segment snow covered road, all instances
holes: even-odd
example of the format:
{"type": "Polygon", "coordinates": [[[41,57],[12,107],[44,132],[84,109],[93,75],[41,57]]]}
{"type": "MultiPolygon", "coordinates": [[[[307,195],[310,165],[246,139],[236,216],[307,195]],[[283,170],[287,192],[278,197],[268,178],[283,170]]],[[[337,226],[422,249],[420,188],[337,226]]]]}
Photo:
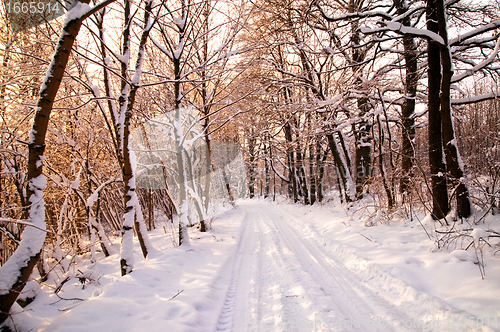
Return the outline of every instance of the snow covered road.
{"type": "MultiPolygon", "coordinates": [[[[440,328],[435,329],[439,323],[431,317],[411,316],[405,306],[401,307],[396,304],[399,300],[393,302],[381,296],[362,281],[362,277],[335,260],[331,252],[326,252],[326,247],[305,234],[303,225],[308,221],[286,211],[286,207],[244,203],[238,207],[245,215],[241,232],[241,238],[231,264],[226,267],[225,273],[231,275],[221,312],[218,318],[216,331],[225,331],[367,331],[447,330],[442,321],[440,328]]],[[[417,309],[413,314],[421,313],[417,309]]]]}
{"type": "Polygon", "coordinates": [[[305,221],[286,212],[277,206],[272,210],[258,205],[239,206],[246,214],[240,242],[235,253],[231,279],[224,302],[224,306],[218,320],[217,331],[303,331],[322,328],[334,331],[344,331],[352,328],[358,331],[392,331],[389,321],[407,321],[411,319],[390,303],[379,297],[363,285],[358,278],[341,265],[333,261],[323,250],[322,246],[310,239],[305,238],[300,229],[301,224],[305,221]],[[379,326],[375,323],[383,323],[384,319],[387,323],[379,326]]]}
{"type": "MultiPolygon", "coordinates": [[[[339,256],[322,241],[317,241],[306,225],[309,221],[296,211],[290,212],[289,206],[264,204],[247,201],[238,206],[239,212],[244,214],[238,247],[233,253],[232,260],[220,273],[229,277],[220,281],[228,284],[216,327],[217,331],[404,331],[469,331],[478,326],[475,321],[467,327],[462,317],[474,316],[452,306],[440,299],[418,291],[375,266],[347,266],[346,256],[339,256]]],[[[476,330],[495,331],[495,328],[482,327],[476,330]]]]}
{"type": "Polygon", "coordinates": [[[486,280],[480,280],[475,264],[463,253],[431,252],[427,249],[433,244],[418,225],[399,223],[366,228],[359,220],[351,219],[340,206],[330,207],[279,204],[260,199],[239,201],[237,207],[218,216],[213,222],[211,232],[201,233],[193,227],[190,231],[191,243],[189,247],[172,247],[161,227],[149,234],[157,250],[143,261],[136,243],[136,266],[132,274],[120,277],[117,254],[105,258],[101,256],[95,266],[85,260],[77,260],[67,273],[76,277],[65,284],[58,296],[54,294],[51,287],[44,287],[38,298],[14,318],[20,330],[57,331],[140,331],[211,332],[215,331],[256,332],[377,331],[499,331],[498,268],[490,256],[486,280]],[[81,273],[89,276],[89,282],[83,288],[77,276],[81,273]]]}

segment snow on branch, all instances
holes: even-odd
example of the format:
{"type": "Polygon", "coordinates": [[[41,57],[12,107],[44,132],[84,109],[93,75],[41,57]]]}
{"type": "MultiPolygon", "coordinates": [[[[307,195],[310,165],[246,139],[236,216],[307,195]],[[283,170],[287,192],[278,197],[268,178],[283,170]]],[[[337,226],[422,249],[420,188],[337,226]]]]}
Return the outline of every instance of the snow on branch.
{"type": "Polygon", "coordinates": [[[17,224],[33,227],[44,232],[54,234],[55,236],[55,233],[46,229],[39,227],[35,225],[31,222],[27,220],[22,220],[6,218],[0,218],[0,222],[14,223],[17,224]]]}
{"type": "Polygon", "coordinates": [[[101,184],[91,195],[88,199],[85,206],[92,207],[94,203],[97,199],[100,191],[107,185],[111,183],[116,182],[122,181],[122,179],[120,178],[112,178],[107,181],[101,184]]]}
{"type": "Polygon", "coordinates": [[[451,80],[452,83],[455,83],[467,77],[472,75],[478,71],[482,69],[492,62],[496,57],[500,50],[500,38],[498,38],[495,48],[488,58],[476,65],[472,68],[466,70],[461,74],[453,76],[451,80]]]}
{"type": "Polygon", "coordinates": [[[158,42],[153,36],[149,36],[149,38],[158,49],[167,56],[170,60],[171,61],[173,61],[173,57],[172,52],[171,52],[165,47],[158,42]]]}
{"type": "Polygon", "coordinates": [[[92,7],[85,3],[78,1],[74,7],[69,10],[66,14],[65,22],[64,24],[65,26],[69,23],[74,20],[83,20],[87,18],[96,12],[107,6],[109,4],[117,0],[105,0],[92,7]]]}
{"type": "Polygon", "coordinates": [[[429,31],[429,30],[410,27],[406,26],[401,23],[397,22],[377,22],[384,27],[383,28],[373,29],[366,27],[361,27],[360,31],[365,34],[372,34],[380,32],[391,31],[405,35],[411,35],[428,39],[430,39],[441,45],[445,45],[443,38],[436,33],[429,31]]]}
{"type": "Polygon", "coordinates": [[[67,12],[65,21],[64,25],[66,25],[71,21],[81,19],[86,13],[90,11],[91,8],[87,3],[83,3],[78,1],[74,7],[72,8],[67,12]]]}
{"type": "Polygon", "coordinates": [[[500,20],[498,20],[493,22],[479,27],[464,34],[457,36],[459,37],[453,38],[450,42],[450,46],[455,46],[466,40],[476,36],[495,29],[500,27],[500,20]]]}
{"type": "Polygon", "coordinates": [[[273,170],[276,175],[282,180],[288,183],[290,182],[290,180],[286,178],[283,174],[278,171],[280,170],[277,170],[274,164],[271,159],[271,162],[270,163],[273,170]]]}
{"type": "Polygon", "coordinates": [[[172,14],[173,18],[173,22],[180,30],[184,30],[185,28],[186,21],[186,17],[183,18],[177,17],[176,16],[172,14]]]}
{"type": "Polygon", "coordinates": [[[331,99],[318,101],[317,104],[320,108],[323,107],[331,105],[335,105],[332,107],[335,107],[342,102],[343,98],[343,95],[338,95],[331,99]]]}
{"type": "Polygon", "coordinates": [[[425,4],[421,5],[418,5],[414,7],[411,9],[406,10],[404,13],[394,17],[391,21],[396,22],[403,20],[406,17],[414,15],[415,12],[425,10],[426,6],[425,4]]]}
{"type": "Polygon", "coordinates": [[[388,20],[392,20],[393,18],[392,16],[385,12],[381,11],[374,11],[358,12],[350,13],[336,17],[331,17],[326,14],[322,8],[318,6],[320,10],[322,15],[327,21],[332,22],[344,20],[349,20],[355,18],[377,17],[380,17],[388,20]]]}
{"type": "Polygon", "coordinates": [[[456,99],[451,99],[451,104],[456,105],[461,105],[477,103],[483,101],[489,100],[497,98],[500,98],[500,91],[496,91],[498,92],[492,92],[485,94],[456,99]]]}

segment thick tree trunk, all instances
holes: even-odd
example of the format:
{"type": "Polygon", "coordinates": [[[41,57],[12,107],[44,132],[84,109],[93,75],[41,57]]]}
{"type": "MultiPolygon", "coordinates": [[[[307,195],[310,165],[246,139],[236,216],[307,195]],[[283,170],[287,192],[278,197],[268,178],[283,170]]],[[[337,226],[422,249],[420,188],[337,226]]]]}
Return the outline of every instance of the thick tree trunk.
{"type": "MultiPolygon", "coordinates": [[[[212,179],[212,175],[215,171],[212,158],[212,152],[211,139],[209,133],[209,109],[206,103],[206,87],[204,86],[202,90],[202,97],[205,104],[204,109],[204,113],[205,119],[202,124],[204,135],[205,140],[207,148],[206,163],[205,186],[203,193],[204,200],[204,207],[205,211],[208,211],[210,200],[210,188],[212,179]]],[[[205,220],[200,220],[200,232],[206,232],[205,220]]]]}
{"type": "Polygon", "coordinates": [[[147,202],[148,208],[148,230],[150,231],[155,228],[154,216],[154,212],[153,193],[153,189],[151,188],[149,188],[148,193],[148,199],[147,197],[148,204],[147,202]]]}
{"type": "Polygon", "coordinates": [[[264,159],[265,165],[265,183],[264,196],[266,199],[269,195],[270,191],[270,170],[269,163],[270,163],[269,159],[270,141],[268,133],[266,136],[267,143],[267,147],[265,146],[264,145],[265,155],[265,161],[264,159]]]}
{"type": "MultiPolygon", "coordinates": [[[[431,185],[433,201],[433,209],[432,214],[434,219],[441,219],[445,217],[450,210],[449,206],[447,189],[446,172],[445,164],[443,160],[440,102],[441,74],[440,46],[435,42],[429,39],[428,44],[428,131],[429,161],[431,177],[431,185]]],[[[438,29],[436,7],[436,0],[427,0],[427,4],[426,13],[428,30],[438,33],[438,29]]]]}
{"type": "MultiPolygon", "coordinates": [[[[181,48],[179,52],[172,57],[174,78],[174,104],[175,110],[173,122],[176,151],[176,155],[179,189],[179,211],[178,220],[179,222],[178,233],[179,246],[185,245],[189,245],[188,220],[189,205],[188,200],[188,180],[185,173],[186,169],[186,152],[184,148],[184,132],[182,122],[182,102],[184,97],[182,93],[182,72],[181,59],[183,51],[181,48]]],[[[178,42],[179,46],[184,45],[186,36],[185,25],[177,25],[179,38],[178,42]]],[[[186,2],[182,0],[182,8],[181,12],[182,18],[187,19],[187,10],[186,2]]]]}
{"type": "MultiPolygon", "coordinates": [[[[362,97],[357,100],[358,115],[357,116],[359,122],[354,127],[354,135],[356,140],[355,145],[355,166],[356,198],[362,198],[364,185],[368,182],[371,176],[371,143],[372,139],[370,134],[372,125],[370,119],[366,118],[370,106],[366,97],[362,97]]],[[[365,61],[366,53],[359,47],[361,39],[359,28],[359,21],[352,19],[351,24],[352,33],[351,38],[352,49],[351,47],[352,57],[352,62],[355,79],[354,85],[357,90],[364,90],[363,83],[360,77],[362,74],[362,67],[355,66],[365,61]]],[[[363,2],[350,0],[347,8],[349,13],[358,12],[363,7],[363,2]]]]}
{"type": "Polygon", "coordinates": [[[448,43],[447,27],[446,20],[445,5],[443,0],[436,0],[436,8],[439,31],[439,35],[443,38],[445,45],[441,46],[442,75],[441,90],[441,117],[444,149],[446,157],[447,168],[451,176],[451,183],[456,186],[457,212],[460,217],[467,218],[471,215],[471,206],[469,198],[469,193],[467,188],[463,182],[463,168],[459,152],[455,135],[452,116],[450,91],[451,89],[451,80],[453,75],[453,71],[451,55],[448,43]]]}
{"type": "MultiPolygon", "coordinates": [[[[184,136],[182,128],[182,121],[180,103],[176,106],[174,120],[174,133],[176,149],[176,158],[178,174],[179,190],[179,230],[178,228],[179,236],[179,246],[185,245],[189,245],[189,238],[187,226],[188,224],[188,197],[187,190],[188,184],[185,172],[186,168],[186,153],[182,144],[184,136]]],[[[180,90],[175,94],[179,97],[180,90]]]]}
{"type": "Polygon", "coordinates": [[[229,180],[224,168],[223,166],[221,169],[223,178],[226,188],[231,205],[234,207],[235,205],[234,197],[232,193],[232,189],[231,189],[229,180]]]}
{"type": "MultiPolygon", "coordinates": [[[[297,158],[296,159],[296,168],[298,172],[298,185],[300,189],[300,192],[304,198],[304,203],[305,205],[309,205],[309,194],[307,186],[305,170],[304,165],[304,161],[303,154],[299,151],[301,151],[301,149],[299,145],[296,154],[297,158]]],[[[298,141],[298,136],[297,139],[298,141]]]]}
{"type": "Polygon", "coordinates": [[[318,139],[317,146],[316,158],[317,170],[317,181],[316,179],[317,187],[317,198],[319,202],[322,202],[324,198],[323,191],[323,180],[324,176],[325,164],[328,154],[328,150],[327,150],[323,153],[322,154],[321,144],[319,140],[318,139]]]}

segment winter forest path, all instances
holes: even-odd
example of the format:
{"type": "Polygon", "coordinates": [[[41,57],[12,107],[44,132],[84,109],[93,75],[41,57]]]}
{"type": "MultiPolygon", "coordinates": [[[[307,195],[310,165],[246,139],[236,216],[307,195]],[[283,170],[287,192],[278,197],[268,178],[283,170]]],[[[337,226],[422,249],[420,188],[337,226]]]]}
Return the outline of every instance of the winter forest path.
{"type": "Polygon", "coordinates": [[[53,288],[44,286],[34,302],[13,317],[18,331],[71,332],[103,331],[108,332],[141,331],[204,332],[227,331],[235,332],[418,331],[472,331],[466,327],[474,313],[479,317],[499,317],[489,321],[491,326],[475,329],[484,332],[499,331],[500,310],[497,293],[499,271],[489,266],[486,280],[479,279],[475,264],[454,253],[428,253],[431,243],[417,226],[400,224],[365,227],[359,219],[353,218],[340,206],[305,206],[298,204],[277,203],[262,199],[246,199],[237,201],[237,208],[229,208],[212,220],[210,231],[202,233],[194,228],[190,229],[191,242],[189,246],[173,247],[164,229],[159,227],[149,234],[156,249],[144,260],[136,243],[134,272],[122,277],[120,273],[117,252],[107,258],[101,255],[96,263],[78,258],[67,273],[74,276],[62,288],[59,294],[54,294],[53,288]],[[78,275],[88,276],[84,288],[78,275]]]}
{"type": "Polygon", "coordinates": [[[326,251],[326,247],[304,234],[302,225],[307,222],[299,216],[293,215],[278,205],[264,205],[245,202],[238,207],[245,213],[240,236],[240,241],[233,255],[231,264],[226,265],[223,272],[230,275],[222,309],[216,325],[216,331],[343,331],[393,331],[410,330],[398,326],[398,322],[403,322],[420,319],[408,315],[395,304],[379,296],[376,291],[366,286],[361,278],[333,258],[332,253],[326,251]]]}

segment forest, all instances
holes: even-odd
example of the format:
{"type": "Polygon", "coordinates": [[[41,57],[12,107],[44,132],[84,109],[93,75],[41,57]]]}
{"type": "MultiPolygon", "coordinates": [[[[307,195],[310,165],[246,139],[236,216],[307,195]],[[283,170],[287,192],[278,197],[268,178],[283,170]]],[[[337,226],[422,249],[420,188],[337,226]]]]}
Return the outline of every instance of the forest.
{"type": "Polygon", "coordinates": [[[143,259],[156,250],[149,238],[151,230],[160,229],[173,247],[189,248],[193,234],[210,232],[220,206],[234,207],[244,199],[282,200],[304,206],[342,205],[347,209],[362,209],[368,226],[387,222],[396,216],[413,220],[415,214],[429,215],[441,230],[437,242],[442,246],[463,241],[476,247],[481,239],[500,237],[500,228],[473,229],[488,216],[497,215],[500,195],[500,3],[496,0],[423,0],[247,0],[75,0],[71,3],[54,0],[4,0],[0,12],[0,322],[8,322],[13,305],[31,302],[18,296],[32,279],[41,285],[51,282],[56,294],[70,278],[64,273],[77,255],[93,262],[118,252],[116,263],[122,276],[134,274],[136,241],[143,259]]]}

